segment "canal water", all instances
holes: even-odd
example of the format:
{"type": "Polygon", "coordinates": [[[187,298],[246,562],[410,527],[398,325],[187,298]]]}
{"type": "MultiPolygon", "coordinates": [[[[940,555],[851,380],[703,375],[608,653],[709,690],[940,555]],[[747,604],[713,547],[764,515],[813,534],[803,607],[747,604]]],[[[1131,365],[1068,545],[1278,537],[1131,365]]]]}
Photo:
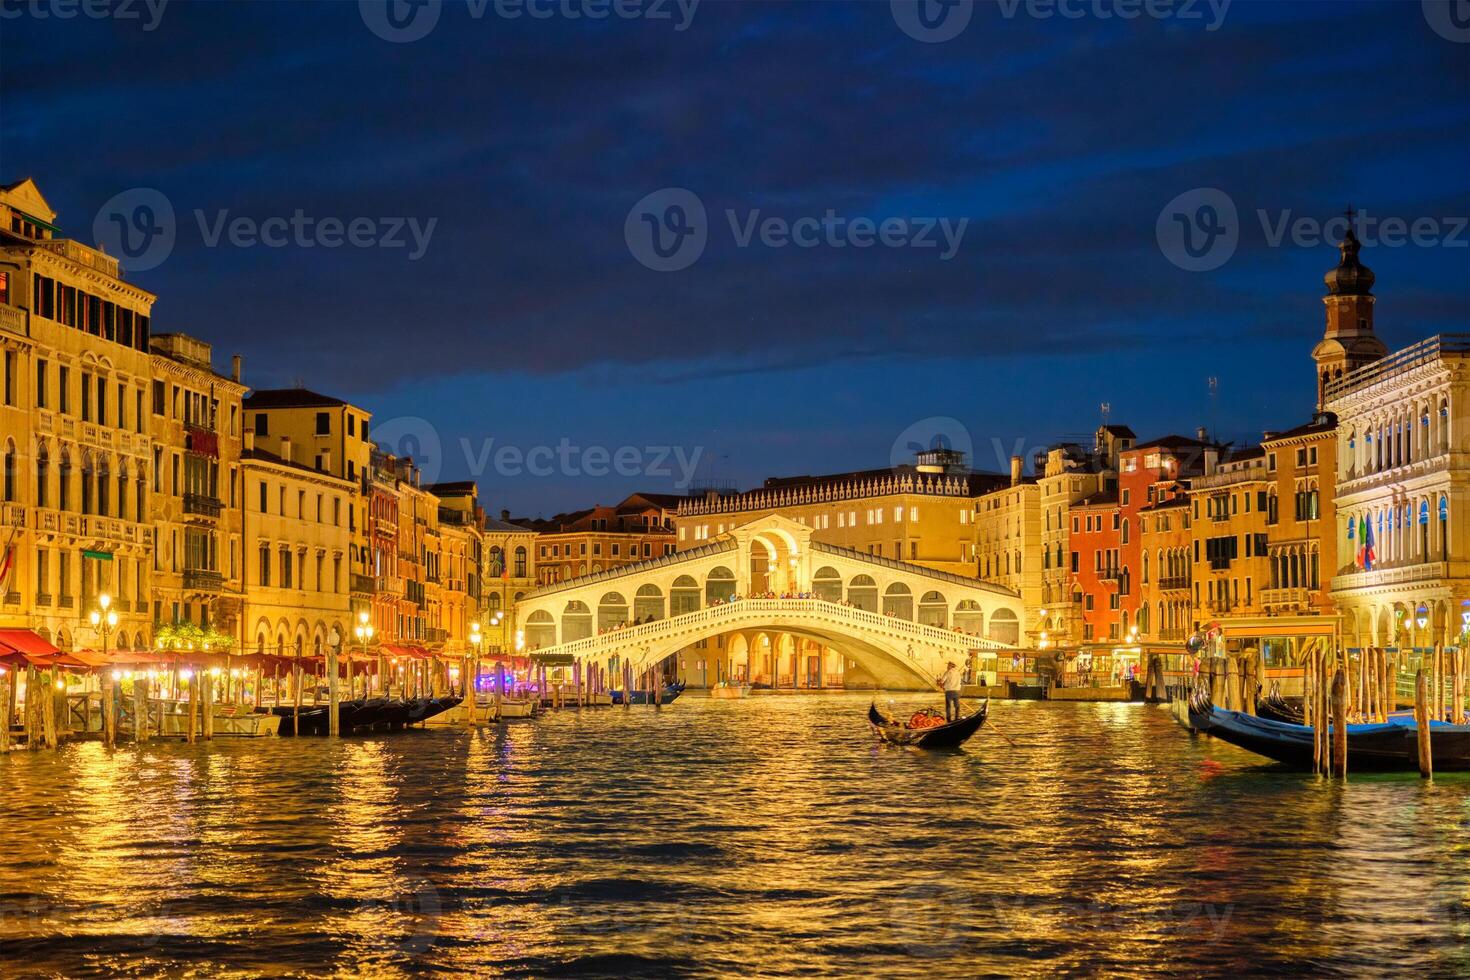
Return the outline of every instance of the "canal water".
{"type": "Polygon", "coordinates": [[[1181,731],[1161,707],[997,702],[992,717],[1017,746],[985,730],[960,752],[940,754],[876,747],[864,721],[864,696],[760,696],[740,703],[686,697],[668,708],[569,712],[480,733],[422,732],[367,738],[159,743],[107,753],[96,743],[0,759],[0,975],[404,975],[643,976],[911,976],[1307,973],[1315,975],[1470,975],[1470,779],[1354,776],[1345,786],[1261,766],[1256,756],[1181,731]]]}

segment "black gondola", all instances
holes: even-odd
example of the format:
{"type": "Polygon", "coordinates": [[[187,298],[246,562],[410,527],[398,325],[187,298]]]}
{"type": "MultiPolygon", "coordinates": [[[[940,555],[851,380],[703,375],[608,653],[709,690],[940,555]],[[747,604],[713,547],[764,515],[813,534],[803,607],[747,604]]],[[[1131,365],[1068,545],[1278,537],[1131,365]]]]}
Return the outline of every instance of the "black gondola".
{"type": "Polygon", "coordinates": [[[957,748],[978,731],[985,722],[988,712],[988,698],[973,714],[943,725],[920,729],[912,729],[902,723],[883,714],[874,702],[870,706],[868,717],[870,724],[881,740],[890,744],[928,749],[957,748]]]}
{"type": "Polygon", "coordinates": [[[1257,714],[1261,717],[1276,721],[1299,725],[1304,723],[1304,716],[1300,703],[1294,705],[1280,694],[1279,689],[1273,686],[1270,692],[1259,700],[1257,704],[1257,714]]]}
{"type": "MultiPolygon", "coordinates": [[[[1281,763],[1305,770],[1312,768],[1314,754],[1313,729],[1309,726],[1281,722],[1212,707],[1204,731],[1219,739],[1281,763]]],[[[1392,715],[1388,723],[1347,725],[1348,771],[1418,771],[1417,730],[1412,719],[1392,715]]],[[[1470,768],[1470,726],[1434,721],[1431,725],[1433,767],[1437,771],[1464,771],[1470,768]]]]}

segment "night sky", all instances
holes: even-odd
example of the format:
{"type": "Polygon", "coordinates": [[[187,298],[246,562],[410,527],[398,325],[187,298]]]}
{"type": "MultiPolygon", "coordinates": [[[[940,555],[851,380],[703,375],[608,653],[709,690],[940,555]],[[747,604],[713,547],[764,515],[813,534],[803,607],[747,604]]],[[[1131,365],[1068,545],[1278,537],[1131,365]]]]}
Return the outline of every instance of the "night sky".
{"type": "Polygon", "coordinates": [[[1418,242],[1369,241],[1362,255],[1377,274],[1378,330],[1392,349],[1470,324],[1470,30],[1418,2],[1348,3],[1193,3],[1186,16],[1119,18],[1120,5],[1000,4],[931,11],[941,33],[973,14],[952,39],[920,41],[899,25],[920,23],[887,2],[705,2],[594,20],[582,0],[547,5],[550,18],[463,0],[397,10],[421,40],[389,42],[382,2],[168,2],[159,18],[140,0],[114,17],[58,16],[69,4],[4,2],[0,31],[0,182],[35,176],[70,237],[154,234],[109,247],[150,266],[129,276],[156,294],[154,332],[183,331],[213,342],[219,370],[239,351],[252,386],[304,385],[363,404],[390,443],[422,454],[431,478],[478,478],[486,508],[533,515],[616,500],[632,490],[678,491],[682,461],[698,459],[696,478],[750,486],[766,476],[878,467],[938,434],[972,448],[979,469],[1098,425],[1101,402],[1143,438],[1205,426],[1244,441],[1306,421],[1313,403],[1311,348],[1323,331],[1322,276],[1337,260],[1331,241],[1272,239],[1282,219],[1322,222],[1352,206],[1423,228],[1418,242]],[[706,213],[704,250],[686,269],[653,271],[629,247],[646,223],[692,216],[637,202],[668,187],[691,190],[706,213]],[[326,227],[275,248],[221,229],[221,221],[253,227],[296,216],[359,223],[361,244],[330,246],[326,227]],[[1223,228],[1234,253],[1208,252],[1204,272],[1180,268],[1163,245],[1176,212],[1223,228]],[[830,211],[853,235],[804,247],[740,240],[751,220],[821,218],[830,211]],[[859,248],[854,219],[904,219],[905,240],[859,248]],[[1239,215],[1200,211],[1199,187],[1222,190],[1239,215]],[[948,259],[936,218],[964,232],[948,259]],[[927,224],[938,248],[911,244],[927,224]]]}

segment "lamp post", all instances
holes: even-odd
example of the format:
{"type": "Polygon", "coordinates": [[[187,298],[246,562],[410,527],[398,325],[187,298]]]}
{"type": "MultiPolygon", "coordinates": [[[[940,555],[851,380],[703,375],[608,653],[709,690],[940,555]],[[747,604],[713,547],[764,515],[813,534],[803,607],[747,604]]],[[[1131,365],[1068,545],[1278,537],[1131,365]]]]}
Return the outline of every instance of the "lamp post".
{"type": "Polygon", "coordinates": [[[469,639],[473,654],[473,663],[467,674],[465,685],[465,697],[469,703],[469,718],[473,720],[474,701],[478,679],[480,654],[483,639],[479,620],[471,621],[469,639]]]}
{"type": "Polygon", "coordinates": [[[116,612],[110,609],[111,603],[111,598],[108,594],[104,593],[98,596],[98,608],[91,611],[89,619],[92,625],[100,634],[102,643],[102,656],[106,661],[107,655],[108,633],[117,625],[118,619],[116,612]],[[105,622],[106,628],[101,628],[105,622]]]}
{"type": "MultiPolygon", "coordinates": [[[[368,645],[375,631],[369,620],[369,613],[364,609],[358,613],[358,624],[354,629],[354,633],[359,642],[365,663],[368,657],[368,645]]],[[[368,685],[365,678],[364,683],[364,696],[366,697],[368,693],[367,689],[368,685]]],[[[350,692],[354,697],[356,692],[350,692]]]]}
{"type": "MultiPolygon", "coordinates": [[[[1429,624],[1429,611],[1426,605],[1420,604],[1415,611],[1415,615],[1414,622],[1421,634],[1425,632],[1429,624]]],[[[1433,646],[1432,642],[1427,645],[1433,646]]]]}

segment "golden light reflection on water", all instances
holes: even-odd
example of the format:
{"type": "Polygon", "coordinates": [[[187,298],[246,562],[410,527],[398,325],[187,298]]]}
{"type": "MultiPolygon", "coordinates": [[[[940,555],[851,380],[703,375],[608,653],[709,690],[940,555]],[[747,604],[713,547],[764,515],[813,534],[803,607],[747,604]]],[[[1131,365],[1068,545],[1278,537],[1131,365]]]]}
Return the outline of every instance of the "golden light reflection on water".
{"type": "Polygon", "coordinates": [[[1253,756],[1179,731],[1161,710],[1136,705],[993,704],[994,720],[1018,745],[984,731],[961,753],[924,753],[874,746],[862,720],[865,698],[776,696],[732,703],[684,699],[668,709],[566,713],[497,731],[417,733],[381,738],[220,741],[209,747],[166,743],[107,752],[96,744],[0,759],[9,843],[0,850],[0,930],[6,958],[44,972],[180,972],[206,961],[212,974],[544,974],[562,969],[614,976],[651,972],[946,976],[1294,970],[1466,973],[1469,779],[1357,778],[1344,785],[1259,767],[1253,756]]]}

